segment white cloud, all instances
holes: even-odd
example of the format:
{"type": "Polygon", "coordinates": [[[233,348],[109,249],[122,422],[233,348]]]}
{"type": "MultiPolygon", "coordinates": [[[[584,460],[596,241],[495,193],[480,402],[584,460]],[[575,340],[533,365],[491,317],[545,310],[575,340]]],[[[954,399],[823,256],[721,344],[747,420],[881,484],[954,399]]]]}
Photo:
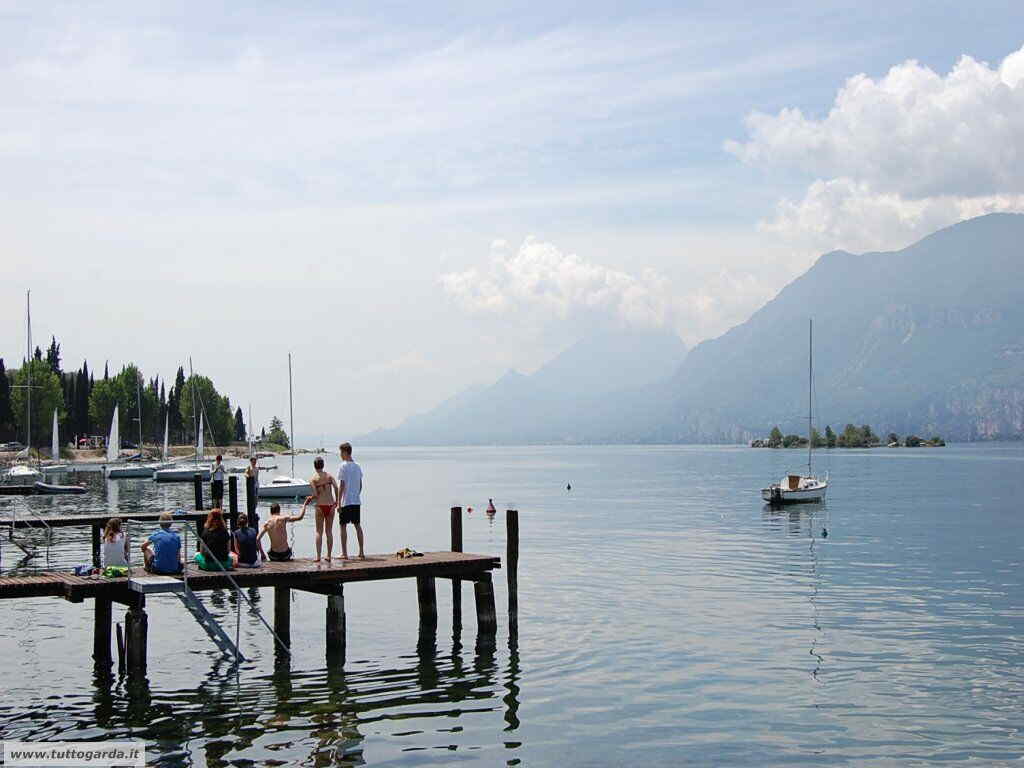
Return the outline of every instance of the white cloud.
{"type": "Polygon", "coordinates": [[[979,213],[998,210],[1024,210],[1024,46],[994,67],[964,55],[944,77],[912,60],[897,65],[878,81],[862,74],[851,77],[839,91],[827,116],[819,120],[805,116],[800,109],[783,109],[775,116],[754,112],[745,120],[750,137],[746,143],[727,141],[725,149],[750,165],[808,174],[815,178],[801,201],[781,200],[774,219],[763,227],[815,247],[876,248],[898,246],[935,229],[979,213]]]}
{"type": "Polygon", "coordinates": [[[673,327],[689,344],[705,338],[754,304],[767,298],[769,290],[751,275],[734,273],[723,268],[702,280],[700,285],[688,291],[677,291],[664,276],[652,269],[645,269],[635,275],[586,260],[575,254],[566,254],[553,244],[527,238],[517,250],[501,239],[492,243],[489,263],[484,267],[443,274],[440,279],[444,291],[459,305],[470,312],[503,316],[513,312],[523,312],[534,320],[540,315],[560,322],[575,321],[580,324],[608,323],[637,328],[673,327]]]}

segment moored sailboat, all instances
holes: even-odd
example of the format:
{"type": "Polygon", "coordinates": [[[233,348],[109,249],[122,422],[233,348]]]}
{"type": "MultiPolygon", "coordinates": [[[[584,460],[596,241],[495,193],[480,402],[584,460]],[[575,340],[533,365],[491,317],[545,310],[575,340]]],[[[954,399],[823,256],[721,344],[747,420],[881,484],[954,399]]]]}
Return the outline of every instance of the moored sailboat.
{"type": "Polygon", "coordinates": [[[813,321],[809,323],[809,367],[808,390],[808,462],[806,475],[790,473],[783,477],[779,483],[774,483],[761,490],[762,499],[771,504],[781,504],[807,502],[820,502],[825,500],[829,479],[827,474],[823,479],[814,475],[812,466],[814,442],[813,413],[813,321]]]}
{"type": "Polygon", "coordinates": [[[311,495],[313,491],[312,486],[307,482],[295,477],[295,460],[294,419],[293,402],[291,353],[288,357],[289,373],[289,404],[291,453],[291,476],[278,476],[273,478],[269,484],[259,486],[257,494],[259,498],[295,498],[311,495]]]}

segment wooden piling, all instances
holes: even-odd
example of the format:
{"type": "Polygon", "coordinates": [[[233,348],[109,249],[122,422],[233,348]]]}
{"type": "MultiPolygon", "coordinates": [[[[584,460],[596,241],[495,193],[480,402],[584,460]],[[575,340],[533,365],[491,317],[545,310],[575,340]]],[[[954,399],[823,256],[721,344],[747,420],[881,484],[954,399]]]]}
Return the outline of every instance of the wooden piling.
{"type": "Polygon", "coordinates": [[[255,514],[257,506],[257,494],[256,490],[255,477],[250,476],[246,476],[246,503],[247,513],[251,527],[256,527],[256,518],[255,514]]]}
{"type": "Polygon", "coordinates": [[[437,621],[436,588],[434,576],[417,576],[417,589],[420,627],[426,629],[436,629],[437,621]]]}
{"type": "Polygon", "coordinates": [[[144,675],[146,670],[147,660],[148,618],[145,609],[145,597],[140,594],[133,598],[133,602],[129,607],[125,617],[127,670],[129,674],[144,675]]]}
{"type": "Polygon", "coordinates": [[[123,633],[121,624],[117,622],[116,627],[117,653],[118,655],[118,670],[119,674],[123,674],[126,666],[125,638],[123,633]]]}
{"type": "MultiPolygon", "coordinates": [[[[463,551],[462,506],[451,507],[451,550],[458,552],[463,551]]],[[[453,595],[453,630],[458,631],[462,628],[462,597],[461,579],[452,579],[453,595]]]]}
{"type": "Polygon", "coordinates": [[[506,517],[507,537],[506,568],[508,599],[509,631],[511,635],[517,633],[518,625],[518,578],[517,574],[519,554],[519,519],[517,510],[506,510],[506,517]]]}
{"type": "Polygon", "coordinates": [[[290,648],[290,596],[291,591],[289,587],[274,586],[274,631],[285,645],[290,648]]]}
{"type": "Polygon", "coordinates": [[[228,514],[229,528],[232,532],[237,529],[238,507],[238,500],[237,475],[229,475],[228,480],[228,489],[229,507],[228,514]]]}
{"type": "Polygon", "coordinates": [[[327,595],[326,618],[326,653],[328,660],[344,664],[346,655],[346,619],[344,603],[344,587],[340,583],[336,588],[336,593],[327,595]]]}
{"type": "Polygon", "coordinates": [[[101,563],[100,553],[101,551],[101,526],[97,525],[92,525],[92,562],[94,568],[101,568],[101,563]]]}
{"type": "Polygon", "coordinates": [[[195,509],[198,511],[203,511],[203,486],[201,473],[196,472],[193,477],[195,509]]]}
{"type": "Polygon", "coordinates": [[[112,600],[108,597],[97,597],[94,601],[94,639],[93,656],[94,662],[97,666],[101,666],[107,671],[112,662],[111,651],[111,636],[112,600]]]}
{"type": "Polygon", "coordinates": [[[497,627],[496,614],[492,579],[490,572],[477,575],[474,585],[474,589],[477,617],[478,634],[495,634],[497,627]]]}

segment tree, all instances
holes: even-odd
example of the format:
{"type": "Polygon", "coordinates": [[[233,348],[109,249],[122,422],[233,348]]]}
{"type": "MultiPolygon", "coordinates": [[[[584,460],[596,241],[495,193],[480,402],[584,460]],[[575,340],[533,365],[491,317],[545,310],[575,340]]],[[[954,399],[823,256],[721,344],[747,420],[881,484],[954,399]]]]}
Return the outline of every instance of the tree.
{"type": "Polygon", "coordinates": [[[282,446],[286,448],[290,448],[290,444],[286,433],[283,428],[283,424],[277,416],[272,418],[270,425],[270,432],[265,435],[268,442],[282,446]]]}
{"type": "Polygon", "coordinates": [[[246,429],[241,408],[239,406],[236,410],[234,418],[235,425],[234,430],[234,439],[237,441],[244,441],[246,438],[246,429]]]}
{"type": "Polygon", "coordinates": [[[798,447],[807,443],[806,439],[798,435],[792,434],[785,436],[782,441],[782,447],[789,448],[798,447]]]}
{"type": "Polygon", "coordinates": [[[864,447],[870,446],[879,442],[878,437],[873,433],[872,428],[868,425],[862,425],[860,430],[864,447]]]}
{"type": "Polygon", "coordinates": [[[769,438],[769,447],[774,448],[782,447],[783,441],[783,434],[777,425],[771,431],[769,438]]]}
{"type": "Polygon", "coordinates": [[[234,430],[234,420],[229,400],[218,393],[211,380],[206,376],[193,375],[185,381],[181,394],[179,409],[184,423],[189,432],[193,434],[197,427],[196,414],[200,413],[204,414],[204,421],[215,445],[225,445],[229,443],[234,430]],[[193,398],[195,401],[194,405],[197,410],[193,412],[193,398]]]}
{"type": "Polygon", "coordinates": [[[14,440],[16,435],[15,428],[15,421],[12,409],[10,383],[5,368],[3,359],[0,357],[0,440],[7,441],[14,440]]]}
{"type": "Polygon", "coordinates": [[[51,344],[46,354],[46,359],[53,372],[59,375],[61,374],[61,369],[60,365],[61,361],[60,350],[60,344],[56,342],[55,336],[51,336],[51,344]]]}
{"type": "Polygon", "coordinates": [[[835,448],[837,443],[837,438],[835,433],[829,425],[826,426],[825,436],[826,446],[829,448],[835,448]]]}
{"type": "Polygon", "coordinates": [[[894,443],[899,445],[900,440],[899,436],[895,432],[890,432],[887,437],[887,445],[891,445],[894,443]]]}
{"type": "Polygon", "coordinates": [[[811,434],[812,446],[816,448],[825,447],[826,441],[818,431],[816,428],[812,428],[811,434]]]}
{"type": "Polygon", "coordinates": [[[44,442],[48,444],[52,413],[56,408],[59,419],[64,411],[63,389],[60,379],[51,369],[48,363],[41,357],[21,366],[14,378],[14,386],[11,396],[11,405],[18,435],[24,435],[25,431],[27,388],[31,371],[31,416],[32,428],[31,443],[37,446],[44,442]]]}
{"type": "Polygon", "coordinates": [[[915,448],[921,446],[921,440],[918,436],[914,435],[910,435],[905,438],[904,445],[909,448],[915,448]]]}

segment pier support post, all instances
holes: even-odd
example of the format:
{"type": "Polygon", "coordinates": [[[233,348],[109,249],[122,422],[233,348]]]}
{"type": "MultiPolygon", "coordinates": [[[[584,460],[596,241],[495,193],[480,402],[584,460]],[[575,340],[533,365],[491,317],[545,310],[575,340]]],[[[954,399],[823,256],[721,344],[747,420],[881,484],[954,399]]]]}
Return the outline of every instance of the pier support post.
{"type": "Polygon", "coordinates": [[[101,568],[101,563],[100,555],[101,547],[101,527],[98,525],[92,525],[92,562],[94,568],[101,568]]]}
{"type": "Polygon", "coordinates": [[[434,576],[417,576],[417,586],[420,629],[436,630],[437,622],[436,587],[434,576]]]}
{"type": "Polygon", "coordinates": [[[478,576],[474,584],[474,588],[477,618],[478,633],[491,635],[495,633],[497,628],[496,613],[492,577],[488,571],[478,576]]]}
{"type": "Polygon", "coordinates": [[[290,648],[290,601],[291,591],[289,587],[274,586],[274,630],[282,642],[290,648]]]}
{"type": "Polygon", "coordinates": [[[147,662],[148,619],[145,609],[145,600],[144,595],[138,594],[129,606],[125,619],[127,670],[130,675],[145,676],[147,662]]]}
{"type": "Polygon", "coordinates": [[[237,529],[238,507],[238,500],[237,475],[229,475],[228,480],[228,489],[229,507],[228,514],[229,528],[232,532],[237,529]]]}
{"type": "Polygon", "coordinates": [[[247,514],[251,527],[258,528],[258,520],[256,516],[257,500],[256,486],[254,477],[246,476],[246,502],[247,514]]]}
{"type": "Polygon", "coordinates": [[[506,510],[507,536],[507,549],[506,566],[508,601],[509,630],[510,636],[517,635],[518,625],[518,576],[517,572],[519,555],[519,519],[517,510],[506,510]]]}
{"type": "Polygon", "coordinates": [[[95,665],[107,671],[112,664],[111,643],[112,602],[110,598],[98,597],[94,599],[94,638],[93,657],[95,665]]]}
{"type": "Polygon", "coordinates": [[[344,665],[346,657],[346,619],[344,603],[344,588],[342,584],[338,584],[335,589],[335,593],[327,595],[326,618],[326,654],[328,662],[334,662],[344,665]]]}
{"type": "Polygon", "coordinates": [[[197,472],[193,477],[195,507],[196,511],[203,511],[203,493],[202,474],[197,472]]]}
{"type": "MultiPolygon", "coordinates": [[[[462,514],[462,506],[451,507],[451,549],[455,552],[463,552],[462,514]]],[[[461,579],[452,579],[453,597],[453,631],[459,631],[462,627],[462,598],[461,579]]]]}

